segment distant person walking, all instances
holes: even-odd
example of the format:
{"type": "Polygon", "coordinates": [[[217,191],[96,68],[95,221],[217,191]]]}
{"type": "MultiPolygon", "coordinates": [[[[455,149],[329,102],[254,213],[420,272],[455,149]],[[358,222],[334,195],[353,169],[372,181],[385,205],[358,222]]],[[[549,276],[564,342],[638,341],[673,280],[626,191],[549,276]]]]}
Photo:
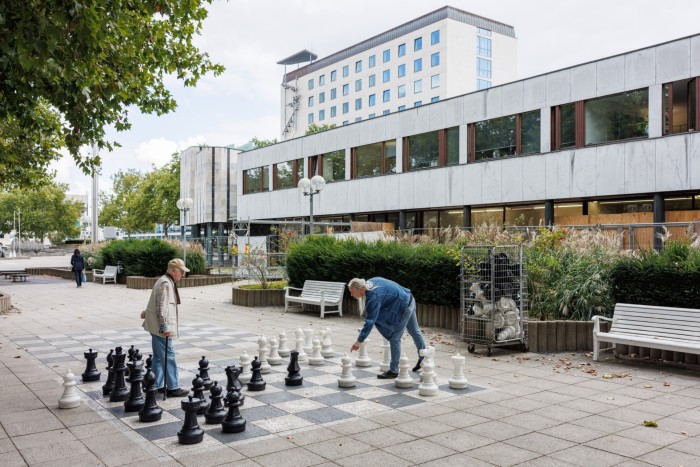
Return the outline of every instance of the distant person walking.
{"type": "Polygon", "coordinates": [[[76,248],[71,258],[71,264],[73,273],[74,271],[76,283],[79,288],[82,286],[82,277],[85,266],[84,258],[81,253],[79,249],[76,248]]]}

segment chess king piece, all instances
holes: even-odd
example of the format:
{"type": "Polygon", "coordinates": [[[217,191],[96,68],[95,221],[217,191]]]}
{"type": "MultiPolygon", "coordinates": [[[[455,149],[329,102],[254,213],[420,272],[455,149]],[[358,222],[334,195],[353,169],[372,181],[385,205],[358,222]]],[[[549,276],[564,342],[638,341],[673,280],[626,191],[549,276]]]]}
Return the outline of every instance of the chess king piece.
{"type": "Polygon", "coordinates": [[[414,381],[409,372],[409,366],[410,368],[409,360],[405,353],[403,353],[399,360],[399,372],[398,376],[394,381],[395,386],[399,388],[412,388],[414,384],[414,381]]]}
{"type": "Polygon", "coordinates": [[[204,415],[209,407],[209,403],[204,395],[204,384],[200,374],[197,374],[192,383],[192,388],[193,398],[200,399],[200,406],[197,411],[197,415],[204,415]]]}
{"type": "Polygon", "coordinates": [[[351,372],[351,360],[347,353],[341,358],[342,373],[338,379],[338,386],[342,388],[348,388],[356,386],[356,378],[351,372]]]}
{"type": "Polygon", "coordinates": [[[181,401],[181,408],[185,413],[185,417],[182,429],[177,434],[178,440],[180,444],[196,444],[202,442],[204,434],[204,430],[198,425],[197,414],[201,401],[190,395],[181,401]]]}
{"type": "Polygon", "coordinates": [[[99,352],[93,351],[90,347],[89,351],[84,353],[84,357],[86,360],[86,368],[82,376],[82,382],[100,381],[100,374],[99,370],[97,370],[95,361],[99,352]]]}
{"type": "Polygon", "coordinates": [[[283,329],[279,334],[279,341],[278,354],[282,357],[288,357],[290,353],[290,349],[287,346],[287,337],[286,333],[283,329]]]}
{"type": "Polygon", "coordinates": [[[309,365],[313,365],[317,366],[325,364],[325,360],[321,353],[321,347],[320,340],[315,336],[312,341],[312,354],[308,357],[308,361],[309,365]]]}
{"type": "Polygon", "coordinates": [[[59,398],[58,403],[59,408],[64,409],[74,408],[79,406],[81,400],[76,387],[76,376],[69,370],[63,377],[64,382],[62,384],[64,388],[63,395],[59,398]]]}
{"type": "Polygon", "coordinates": [[[332,331],[328,327],[320,332],[322,337],[321,346],[322,344],[321,354],[324,358],[328,358],[333,357],[335,353],[332,347],[331,332],[332,331]]]}
{"type": "Polygon", "coordinates": [[[199,366],[199,372],[200,376],[203,381],[204,385],[204,390],[210,390],[213,383],[210,377],[208,372],[210,368],[209,367],[209,363],[205,356],[202,357],[198,364],[199,366]]]}
{"type": "Polygon", "coordinates": [[[262,391],[266,388],[266,383],[263,379],[261,375],[261,364],[257,357],[253,357],[255,358],[251,364],[252,370],[252,375],[250,380],[247,384],[247,389],[250,391],[262,391]]]}
{"type": "Polygon", "coordinates": [[[298,363],[303,363],[308,361],[308,357],[304,349],[304,340],[302,328],[298,327],[295,332],[295,350],[298,354],[297,359],[298,363]]]}
{"type": "Polygon", "coordinates": [[[309,327],[307,327],[307,328],[303,330],[304,340],[303,350],[307,355],[311,355],[312,349],[313,329],[309,327]]]}
{"type": "Polygon", "coordinates": [[[135,359],[128,364],[130,376],[129,378],[130,388],[129,397],[124,403],[125,412],[137,412],[141,410],[145,404],[145,400],[142,389],[144,379],[142,370],[143,364],[142,360],[135,359]]]}
{"type": "Polygon", "coordinates": [[[279,353],[278,348],[279,347],[277,338],[273,336],[270,339],[270,353],[266,361],[271,365],[275,365],[274,366],[282,364],[282,359],[279,353]]]}
{"type": "Polygon", "coordinates": [[[110,402],[124,402],[129,396],[129,388],[126,387],[125,374],[127,368],[125,364],[126,354],[122,352],[122,347],[116,347],[113,357],[114,365],[114,386],[109,395],[110,402]]]}
{"type": "Polygon", "coordinates": [[[370,358],[368,354],[368,347],[369,339],[367,338],[361,344],[359,351],[359,355],[355,361],[355,366],[360,367],[369,367],[372,363],[370,358]]]}
{"type": "Polygon", "coordinates": [[[162,416],[162,409],[157,405],[156,398],[156,394],[157,388],[155,384],[156,379],[155,375],[151,369],[152,357],[151,355],[146,361],[146,375],[143,377],[145,389],[145,399],[144,404],[138,413],[140,422],[152,422],[159,421],[162,416]]]}
{"type": "Polygon", "coordinates": [[[436,377],[434,370],[434,362],[432,358],[428,357],[427,349],[420,349],[420,355],[426,356],[426,357],[422,365],[423,370],[422,374],[422,378],[418,388],[419,395],[424,396],[432,396],[437,395],[439,389],[435,381],[436,377]]]}
{"type": "Polygon", "coordinates": [[[388,340],[382,337],[382,346],[381,344],[382,352],[382,360],[379,366],[380,371],[384,372],[389,371],[390,367],[391,360],[390,349],[390,344],[388,340]]]}
{"type": "Polygon", "coordinates": [[[270,365],[267,360],[268,350],[268,343],[267,339],[264,335],[260,335],[258,342],[258,356],[260,363],[260,370],[262,374],[268,374],[271,370],[270,365]]]}
{"type": "Polygon", "coordinates": [[[290,361],[287,368],[288,374],[285,378],[285,386],[298,386],[302,385],[303,378],[300,374],[300,367],[298,361],[298,353],[295,349],[290,352],[290,361]]]}
{"type": "Polygon", "coordinates": [[[106,369],[108,374],[106,383],[102,386],[103,396],[109,395],[114,386],[114,366],[112,354],[115,351],[111,348],[106,358],[107,362],[107,366],[106,369]]]}
{"type": "MultiPolygon", "coordinates": [[[[240,405],[242,406],[244,403],[245,396],[240,393],[243,386],[239,378],[242,370],[241,367],[232,366],[228,366],[225,370],[227,377],[227,386],[226,388],[227,394],[232,390],[238,391],[240,395],[240,405]]],[[[224,405],[228,404],[227,396],[224,400],[224,405]]]]}
{"type": "Polygon", "coordinates": [[[245,350],[242,355],[238,358],[241,364],[241,370],[240,374],[238,378],[241,383],[245,384],[250,381],[252,375],[251,372],[251,358],[245,350]]]}
{"type": "Polygon", "coordinates": [[[246,420],[242,418],[239,410],[240,404],[239,398],[240,394],[238,391],[233,390],[228,392],[227,397],[226,397],[229,409],[227,414],[222,423],[222,431],[225,433],[239,433],[245,431],[246,420]]]}
{"type": "Polygon", "coordinates": [[[227,414],[224,408],[222,392],[222,387],[218,385],[218,381],[214,381],[210,391],[210,401],[209,407],[204,415],[206,424],[218,424],[222,423],[227,414]]]}
{"type": "Polygon", "coordinates": [[[464,374],[465,358],[458,353],[451,358],[453,365],[453,376],[450,378],[448,380],[449,387],[455,389],[463,389],[468,387],[468,381],[464,374]]]}

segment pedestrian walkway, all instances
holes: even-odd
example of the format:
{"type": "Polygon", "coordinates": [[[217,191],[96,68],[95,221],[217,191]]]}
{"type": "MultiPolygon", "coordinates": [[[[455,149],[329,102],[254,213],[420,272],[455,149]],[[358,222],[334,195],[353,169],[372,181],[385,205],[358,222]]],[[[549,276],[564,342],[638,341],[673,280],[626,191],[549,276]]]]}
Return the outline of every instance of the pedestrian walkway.
{"type": "MultiPolygon", "coordinates": [[[[13,311],[0,317],[0,465],[350,465],[468,465],[597,466],[626,465],[700,465],[700,380],[696,368],[630,360],[595,363],[585,354],[528,354],[497,348],[491,358],[482,352],[471,356],[456,336],[433,329],[423,329],[427,341],[436,347],[438,382],[444,386],[452,371],[451,356],[458,351],[467,356],[466,373],[471,389],[413,403],[382,405],[383,400],[401,400],[376,385],[357,389],[370,397],[349,408],[334,421],[277,413],[282,409],[293,414],[332,404],[327,396],[335,374],[328,364],[320,370],[302,364],[302,375],[317,383],[319,394],[298,398],[277,384],[280,372],[269,375],[269,419],[250,420],[250,436],[230,442],[224,437],[207,436],[202,444],[183,447],[171,441],[175,434],[156,435],[124,416],[117,405],[101,402],[94,383],[81,386],[82,405],[75,409],[57,409],[63,375],[69,368],[78,376],[84,369],[83,353],[87,343],[100,351],[97,368],[104,372],[104,346],[119,343],[126,347],[137,342],[147,354],[148,335],[140,329],[139,315],[151,291],[126,289],[123,285],[88,283],[78,290],[70,279],[0,285],[0,292],[12,294],[13,311]],[[658,427],[644,427],[644,421],[654,421],[658,427]],[[364,406],[383,410],[358,410],[364,406]],[[265,433],[253,430],[265,426],[265,433]]],[[[284,312],[281,308],[250,309],[231,305],[230,284],[180,289],[182,338],[175,343],[183,382],[193,375],[203,354],[210,361],[213,373],[228,361],[232,364],[244,349],[254,354],[258,334],[277,335],[283,328],[290,337],[296,327],[331,328],[335,352],[346,352],[357,337],[358,317],[328,317],[322,320],[315,313],[284,312]]],[[[69,256],[0,261],[0,269],[68,265],[69,256]]],[[[375,362],[382,361],[379,335],[371,333],[370,355],[375,362]]],[[[247,410],[263,407],[250,393],[247,410]]],[[[162,408],[175,411],[180,401],[168,400],[162,408]]],[[[177,417],[162,423],[170,430],[179,423],[177,417]]],[[[412,349],[409,338],[404,349],[412,349]]]]}

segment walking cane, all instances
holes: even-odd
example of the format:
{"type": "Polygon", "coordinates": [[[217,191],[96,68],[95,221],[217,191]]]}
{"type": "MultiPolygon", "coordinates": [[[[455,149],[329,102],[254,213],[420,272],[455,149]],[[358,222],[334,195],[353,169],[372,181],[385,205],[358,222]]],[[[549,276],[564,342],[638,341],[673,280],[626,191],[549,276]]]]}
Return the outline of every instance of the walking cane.
{"type": "Polygon", "coordinates": [[[168,350],[169,336],[165,336],[165,348],[164,373],[164,387],[163,385],[164,391],[163,400],[164,402],[167,398],[167,372],[168,354],[168,350]]]}

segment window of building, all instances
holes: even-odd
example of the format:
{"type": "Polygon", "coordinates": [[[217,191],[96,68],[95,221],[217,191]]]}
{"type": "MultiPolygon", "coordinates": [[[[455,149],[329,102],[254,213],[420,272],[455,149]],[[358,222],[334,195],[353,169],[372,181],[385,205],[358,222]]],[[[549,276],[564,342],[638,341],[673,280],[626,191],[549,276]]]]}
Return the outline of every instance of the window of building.
{"type": "Polygon", "coordinates": [[[384,142],[371,144],[352,148],[352,178],[360,178],[381,175],[395,172],[396,164],[396,140],[390,140],[384,142]]]}
{"type": "Polygon", "coordinates": [[[355,72],[358,73],[362,71],[362,61],[360,60],[355,62],[355,72]]]}
{"type": "Polygon", "coordinates": [[[321,121],[325,120],[325,110],[323,109],[321,110],[319,110],[319,118],[318,116],[319,121],[321,121]]]}
{"type": "Polygon", "coordinates": [[[349,124],[349,122],[350,121],[346,120],[342,122],[343,127],[344,126],[349,124]]]}
{"type": "Polygon", "coordinates": [[[406,71],[405,70],[405,64],[402,64],[398,66],[398,70],[397,73],[399,78],[405,76],[406,71]]]}
{"type": "Polygon", "coordinates": [[[406,86],[404,85],[399,85],[397,91],[397,96],[398,98],[402,98],[405,97],[406,93],[406,86]]]}
{"type": "Polygon", "coordinates": [[[308,124],[313,124],[314,122],[314,113],[309,113],[307,117],[308,124]]]}
{"type": "Polygon", "coordinates": [[[440,100],[439,96],[435,96],[431,98],[431,103],[438,102],[440,100]]]}
{"type": "Polygon", "coordinates": [[[406,109],[406,106],[404,105],[402,105],[398,107],[397,111],[402,111],[406,109]]]}
{"type": "Polygon", "coordinates": [[[404,166],[408,171],[440,166],[450,165],[459,163],[459,127],[452,127],[452,128],[424,133],[403,138],[403,148],[404,166]]]}
{"type": "Polygon", "coordinates": [[[321,104],[325,102],[325,92],[320,92],[318,96],[319,98],[319,104],[321,104]]]}
{"type": "Polygon", "coordinates": [[[368,59],[368,66],[369,68],[373,68],[376,64],[376,55],[370,55],[368,59]]]}
{"type": "Polygon", "coordinates": [[[308,107],[313,107],[314,105],[314,96],[309,96],[308,99],[308,107]]]}
{"type": "Polygon", "coordinates": [[[357,92],[362,90],[362,81],[363,80],[359,79],[355,81],[355,91],[357,92]]]}
{"type": "Polygon", "coordinates": [[[383,51],[383,63],[390,61],[390,49],[386,49],[388,50],[383,51]]]}
{"type": "Polygon", "coordinates": [[[355,110],[361,110],[362,108],[362,100],[361,98],[357,98],[356,100],[355,98],[355,110]]]}
{"type": "Polygon", "coordinates": [[[663,135],[680,133],[690,131],[697,131],[700,127],[700,122],[698,109],[700,106],[700,91],[699,87],[700,79],[695,78],[676,81],[663,85],[663,100],[662,105],[663,111],[663,135]]]}
{"type": "Polygon", "coordinates": [[[406,51],[406,45],[405,43],[398,45],[398,57],[401,57],[405,55],[406,51]]]}
{"type": "Polygon", "coordinates": [[[477,34],[482,36],[486,36],[490,37],[492,34],[491,30],[486,29],[477,27],[477,34]]]}
{"type": "Polygon", "coordinates": [[[243,173],[243,194],[249,193],[260,192],[269,190],[269,166],[260,167],[246,170],[243,173]]]}
{"type": "Polygon", "coordinates": [[[552,108],[552,120],[554,129],[551,136],[552,140],[551,146],[553,150],[576,147],[577,133],[583,133],[582,125],[577,125],[576,118],[577,104],[583,112],[583,102],[571,103],[565,104],[552,108]]]}
{"type": "Polygon", "coordinates": [[[477,36],[477,55],[490,58],[492,55],[492,42],[490,38],[482,37],[477,36]]]}
{"type": "Polygon", "coordinates": [[[371,119],[376,117],[376,114],[374,113],[372,113],[368,115],[368,118],[371,119]]]}
{"type": "Polygon", "coordinates": [[[436,53],[431,54],[431,67],[434,67],[439,65],[440,63],[440,53],[438,52],[434,52],[436,53]]]}
{"type": "Polygon", "coordinates": [[[469,138],[468,161],[492,159],[525,154],[539,153],[541,128],[539,110],[487,120],[468,125],[468,131],[472,137],[469,138]]]}
{"type": "Polygon", "coordinates": [[[368,87],[372,87],[375,86],[376,82],[376,75],[373,74],[368,77],[368,87]]]}
{"type": "Polygon", "coordinates": [[[386,115],[390,114],[390,110],[388,109],[382,111],[382,115],[386,115]]]}
{"type": "Polygon", "coordinates": [[[648,87],[618,94],[588,100],[584,102],[585,116],[585,144],[588,145],[648,136],[648,87]]]}
{"type": "Polygon", "coordinates": [[[330,74],[330,78],[331,82],[337,81],[336,80],[337,76],[337,72],[336,70],[332,70],[330,74]]]}
{"type": "Polygon", "coordinates": [[[347,114],[349,111],[349,104],[348,102],[344,102],[342,105],[342,112],[343,114],[347,114]]]}
{"type": "Polygon", "coordinates": [[[477,76],[484,78],[492,78],[491,61],[480,57],[477,57],[477,76]]]}
{"type": "Polygon", "coordinates": [[[299,180],[303,177],[304,159],[303,158],[276,164],[273,165],[273,190],[296,187],[299,180]]]}
{"type": "Polygon", "coordinates": [[[347,96],[349,93],[349,84],[344,84],[342,87],[342,94],[343,96],[347,96]]]}
{"type": "Polygon", "coordinates": [[[541,135],[541,112],[537,110],[536,110],[520,114],[520,147],[516,152],[524,155],[529,154],[540,153],[541,135]]]}
{"type": "Polygon", "coordinates": [[[331,118],[336,117],[337,111],[336,106],[332,106],[330,109],[330,116],[331,118]]]}
{"type": "Polygon", "coordinates": [[[588,211],[589,215],[608,214],[618,214],[644,212],[653,212],[653,199],[646,198],[648,199],[635,199],[600,201],[588,201],[588,211]]]}
{"type": "Polygon", "coordinates": [[[340,180],[345,180],[345,150],[339,150],[321,155],[320,162],[321,166],[319,171],[327,182],[339,181],[340,180]]]}
{"type": "Polygon", "coordinates": [[[313,79],[309,79],[308,82],[308,90],[313,90],[314,88],[314,81],[313,79]]]}
{"type": "Polygon", "coordinates": [[[418,72],[422,71],[422,58],[420,58],[414,60],[414,72],[418,72]]]}
{"type": "Polygon", "coordinates": [[[440,86],[440,75],[438,74],[431,76],[431,88],[436,88],[440,86]]]}
{"type": "Polygon", "coordinates": [[[420,79],[414,81],[414,94],[421,93],[422,91],[422,79],[420,79]]]}
{"type": "Polygon", "coordinates": [[[504,211],[503,207],[491,207],[487,208],[471,208],[471,226],[476,227],[484,224],[489,225],[503,226],[505,220],[504,217],[504,211]]]}
{"type": "Polygon", "coordinates": [[[414,102],[414,107],[417,107],[422,106],[422,101],[418,101],[414,102]]]}
{"type": "Polygon", "coordinates": [[[383,102],[389,102],[390,100],[390,90],[384,90],[383,93],[383,102]]]}
{"type": "Polygon", "coordinates": [[[422,37],[419,37],[414,39],[414,51],[417,51],[422,49],[422,37]]]}
{"type": "Polygon", "coordinates": [[[325,74],[323,74],[319,76],[319,86],[321,86],[325,85],[325,74]]]}
{"type": "Polygon", "coordinates": [[[362,117],[356,117],[354,121],[357,123],[358,122],[362,121],[362,117]]]}
{"type": "Polygon", "coordinates": [[[371,107],[375,105],[376,103],[376,94],[371,94],[368,99],[368,105],[371,107]]]}
{"type": "Polygon", "coordinates": [[[491,82],[487,80],[477,78],[477,90],[481,90],[490,88],[491,86],[491,82]]]}
{"type": "Polygon", "coordinates": [[[347,77],[349,74],[349,65],[346,65],[342,67],[342,75],[343,77],[347,77]]]}
{"type": "Polygon", "coordinates": [[[431,32],[431,45],[434,45],[439,43],[440,41],[440,31],[438,30],[431,32]]]}
{"type": "Polygon", "coordinates": [[[331,100],[332,100],[336,99],[337,95],[337,93],[336,88],[332,88],[330,92],[330,96],[331,100]]]}
{"type": "Polygon", "coordinates": [[[388,82],[390,79],[390,70],[388,69],[383,71],[383,82],[388,82]]]}
{"type": "Polygon", "coordinates": [[[535,226],[545,225],[544,210],[544,204],[539,204],[537,205],[507,206],[504,209],[505,225],[535,226]]]}

